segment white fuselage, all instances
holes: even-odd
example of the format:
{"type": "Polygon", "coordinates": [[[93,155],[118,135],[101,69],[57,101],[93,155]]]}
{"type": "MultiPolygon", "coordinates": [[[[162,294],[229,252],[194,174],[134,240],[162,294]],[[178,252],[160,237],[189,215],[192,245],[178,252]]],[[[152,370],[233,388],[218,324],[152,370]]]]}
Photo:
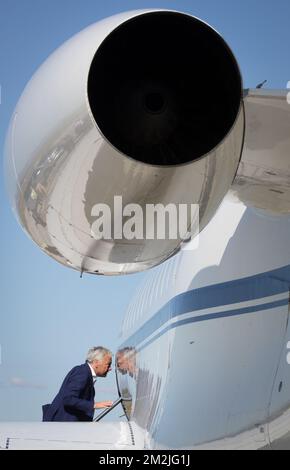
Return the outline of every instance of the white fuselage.
{"type": "Polygon", "coordinates": [[[287,362],[287,345],[290,340],[290,332],[288,328],[289,312],[290,254],[289,244],[290,222],[289,216],[269,216],[263,212],[234,203],[228,198],[223,202],[216,215],[199,236],[198,248],[185,250],[150,273],[128,310],[123,326],[123,336],[121,348],[130,347],[134,353],[129,370],[118,374],[120,390],[125,398],[133,400],[127,402],[128,414],[141,428],[147,430],[147,446],[160,448],[229,447],[261,448],[271,444],[277,446],[290,427],[287,409],[290,403],[290,367],[287,362]]]}

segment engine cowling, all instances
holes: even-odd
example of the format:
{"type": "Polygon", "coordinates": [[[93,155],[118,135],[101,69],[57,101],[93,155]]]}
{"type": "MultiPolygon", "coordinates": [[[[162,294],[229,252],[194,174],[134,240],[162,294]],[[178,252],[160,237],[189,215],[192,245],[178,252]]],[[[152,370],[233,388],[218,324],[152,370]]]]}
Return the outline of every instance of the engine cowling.
{"type": "MultiPolygon", "coordinates": [[[[108,239],[97,239],[92,228],[97,218],[95,206],[102,204],[116,212],[116,196],[122,199],[122,207],[137,203],[145,212],[146,205],[199,204],[199,230],[203,229],[213,216],[235,177],[243,145],[244,121],[241,77],[237,63],[230,49],[218,33],[198,19],[179,12],[159,10],[145,10],[120,14],[94,24],[72,38],[51,55],[33,77],[25,89],[12,118],[6,144],[6,161],[10,198],[21,225],[32,239],[47,254],[65,265],[84,272],[99,274],[118,274],[136,272],[157,265],[177,252],[184,243],[184,237],[158,239],[158,236],[128,239],[114,230],[108,239]]],[[[193,233],[195,224],[188,225],[188,234],[193,233]]]]}

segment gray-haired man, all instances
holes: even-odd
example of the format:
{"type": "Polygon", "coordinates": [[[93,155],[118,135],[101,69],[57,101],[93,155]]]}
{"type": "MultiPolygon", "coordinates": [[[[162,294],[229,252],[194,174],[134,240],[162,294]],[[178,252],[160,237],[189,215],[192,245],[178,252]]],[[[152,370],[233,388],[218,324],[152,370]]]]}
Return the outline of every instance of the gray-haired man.
{"type": "Polygon", "coordinates": [[[51,404],[43,406],[43,421],[93,421],[94,409],[106,408],[112,405],[113,401],[94,402],[95,391],[94,388],[94,383],[97,377],[106,377],[107,373],[111,370],[112,354],[109,350],[103,347],[94,347],[88,351],[86,363],[75,367],[70,371],[64,380],[59,392],[51,404]]]}

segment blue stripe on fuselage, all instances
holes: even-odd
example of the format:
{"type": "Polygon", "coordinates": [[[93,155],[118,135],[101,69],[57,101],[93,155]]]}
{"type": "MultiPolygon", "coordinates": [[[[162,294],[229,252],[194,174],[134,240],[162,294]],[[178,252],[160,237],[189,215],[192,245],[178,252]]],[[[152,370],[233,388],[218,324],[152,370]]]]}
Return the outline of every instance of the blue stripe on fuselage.
{"type": "Polygon", "coordinates": [[[122,344],[121,348],[127,346],[133,346],[138,349],[138,345],[160,328],[172,318],[176,318],[177,321],[173,323],[164,329],[142,346],[142,349],[158,338],[169,330],[185,324],[232,316],[242,315],[277,307],[288,304],[288,298],[280,301],[250,307],[233,309],[229,311],[215,313],[193,317],[183,320],[178,321],[178,317],[186,313],[217,307],[223,307],[232,304],[261,299],[289,291],[290,279],[290,265],[282,268],[241,279],[226,282],[188,291],[177,296],[172,299],[166,304],[150,319],[122,344]]]}
{"type": "Polygon", "coordinates": [[[169,325],[140,347],[137,346],[136,350],[140,351],[149,345],[168,331],[174,328],[184,325],[192,323],[207,321],[214,319],[230,317],[238,316],[253,313],[283,306],[288,305],[289,301],[288,298],[278,301],[255,306],[222,312],[192,317],[185,319],[177,321],[169,325]]]}

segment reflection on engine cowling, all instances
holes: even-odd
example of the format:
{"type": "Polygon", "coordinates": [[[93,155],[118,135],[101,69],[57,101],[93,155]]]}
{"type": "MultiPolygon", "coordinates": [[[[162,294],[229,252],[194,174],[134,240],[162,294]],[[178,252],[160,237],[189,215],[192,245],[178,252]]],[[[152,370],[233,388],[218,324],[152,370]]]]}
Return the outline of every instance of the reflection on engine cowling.
{"type": "MultiPolygon", "coordinates": [[[[139,220],[143,227],[148,226],[146,211],[148,205],[186,205],[197,204],[199,208],[199,230],[203,229],[211,219],[229,188],[236,173],[243,143],[244,121],[241,78],[235,58],[221,37],[206,24],[184,13],[155,11],[126,12],[99,22],[86,29],[67,42],[46,61],[27,85],[14,113],[7,137],[6,152],[7,181],[11,202],[21,225],[36,244],[47,254],[64,265],[80,271],[95,274],[119,274],[136,272],[155,266],[175,254],[196,231],[196,221],[189,220],[186,239],[179,234],[172,238],[166,229],[163,239],[154,232],[152,237],[148,237],[145,228],[140,237],[127,238],[123,232],[116,234],[116,196],[122,199],[123,208],[136,203],[140,208],[139,220]],[[97,237],[93,229],[98,218],[96,208],[99,204],[109,209],[113,223],[110,235],[101,239],[97,237]],[[152,33],[148,42],[148,29],[152,33]]],[[[166,219],[165,223],[169,231],[171,222],[166,219]]],[[[130,219],[128,212],[124,217],[125,223],[130,219]]]]}

